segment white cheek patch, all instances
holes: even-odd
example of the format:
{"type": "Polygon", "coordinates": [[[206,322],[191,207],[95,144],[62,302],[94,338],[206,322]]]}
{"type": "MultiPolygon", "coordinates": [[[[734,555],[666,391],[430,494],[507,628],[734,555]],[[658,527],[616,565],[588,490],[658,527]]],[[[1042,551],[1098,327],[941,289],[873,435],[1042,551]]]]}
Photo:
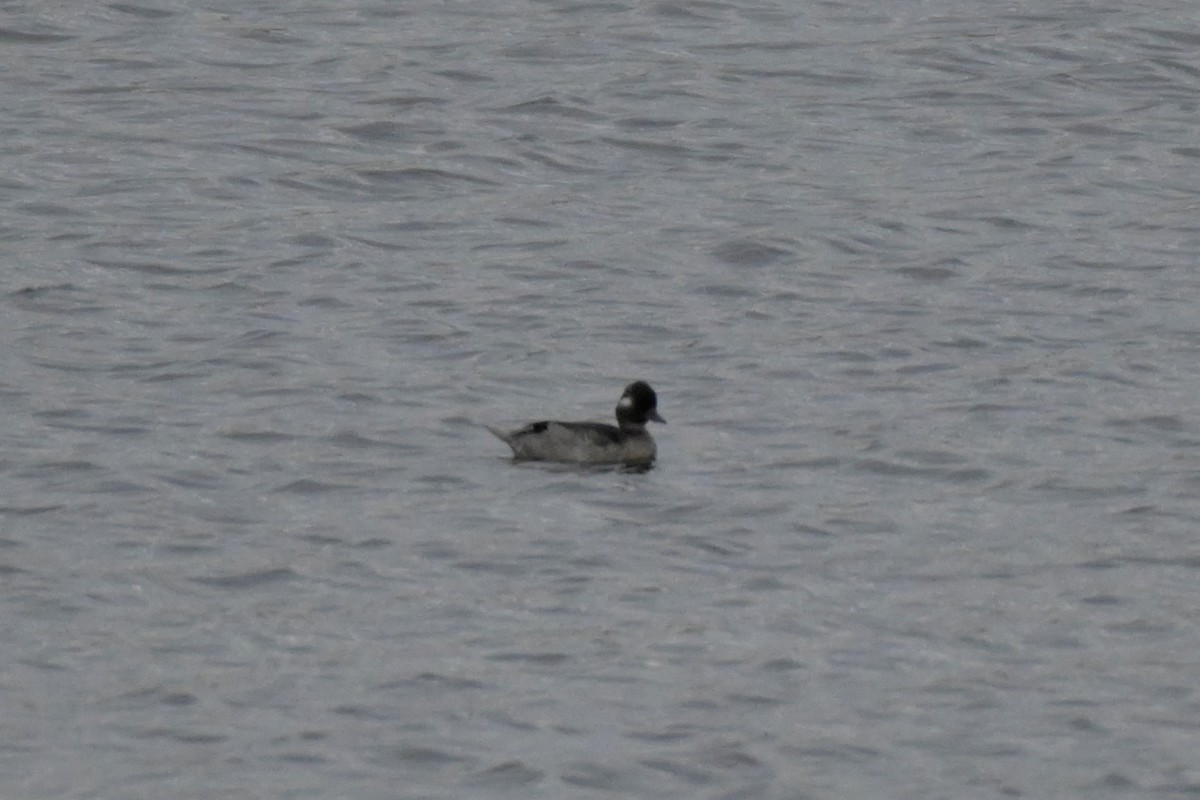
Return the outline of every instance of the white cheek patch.
{"type": "Polygon", "coordinates": [[[633,404],[632,398],[628,396],[624,396],[620,398],[618,405],[619,408],[631,408],[633,404]]]}

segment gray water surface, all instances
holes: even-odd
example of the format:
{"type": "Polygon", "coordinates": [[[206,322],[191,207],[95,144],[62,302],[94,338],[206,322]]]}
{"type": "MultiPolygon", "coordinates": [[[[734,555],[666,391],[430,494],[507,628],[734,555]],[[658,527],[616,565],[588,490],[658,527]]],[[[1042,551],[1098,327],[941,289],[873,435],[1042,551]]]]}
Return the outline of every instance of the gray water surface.
{"type": "Polygon", "coordinates": [[[6,798],[930,798],[1192,796],[1200,791],[1200,419],[1200,273],[1200,23],[1189,3],[781,2],[205,3],[15,4],[0,20],[0,248],[5,266],[0,305],[0,793],[6,798]],[[608,420],[623,384],[641,377],[660,392],[659,464],[646,475],[515,464],[483,427],[548,417],[608,420]]]}

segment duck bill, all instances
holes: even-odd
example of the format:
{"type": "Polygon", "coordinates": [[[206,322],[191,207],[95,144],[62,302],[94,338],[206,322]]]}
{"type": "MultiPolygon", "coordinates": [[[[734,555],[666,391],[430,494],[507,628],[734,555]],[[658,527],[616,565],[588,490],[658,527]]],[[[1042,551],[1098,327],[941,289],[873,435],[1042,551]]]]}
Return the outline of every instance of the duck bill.
{"type": "Polygon", "coordinates": [[[655,410],[651,410],[647,416],[647,419],[653,421],[664,424],[667,424],[667,421],[655,410]]]}

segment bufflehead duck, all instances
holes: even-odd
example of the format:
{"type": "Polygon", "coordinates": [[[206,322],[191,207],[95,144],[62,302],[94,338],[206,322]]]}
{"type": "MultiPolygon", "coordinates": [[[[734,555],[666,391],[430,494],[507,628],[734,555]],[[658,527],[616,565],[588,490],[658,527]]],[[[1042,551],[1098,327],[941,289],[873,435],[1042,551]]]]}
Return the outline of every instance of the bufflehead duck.
{"type": "Polygon", "coordinates": [[[649,465],[657,455],[655,442],[645,428],[647,421],[666,422],[657,412],[657,395],[645,381],[635,381],[626,387],[615,409],[618,426],[591,422],[538,421],[508,433],[488,426],[489,430],[512,448],[515,459],[591,464],[649,465]]]}

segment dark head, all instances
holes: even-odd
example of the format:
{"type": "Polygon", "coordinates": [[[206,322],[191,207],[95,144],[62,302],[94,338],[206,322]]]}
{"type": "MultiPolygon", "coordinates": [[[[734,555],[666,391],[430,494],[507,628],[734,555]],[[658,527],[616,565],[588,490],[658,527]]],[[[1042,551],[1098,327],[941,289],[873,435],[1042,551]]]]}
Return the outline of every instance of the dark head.
{"type": "Polygon", "coordinates": [[[657,396],[653,389],[644,381],[637,381],[628,385],[625,389],[616,408],[616,416],[620,427],[633,426],[644,426],[648,421],[667,423],[657,412],[657,396]]]}

